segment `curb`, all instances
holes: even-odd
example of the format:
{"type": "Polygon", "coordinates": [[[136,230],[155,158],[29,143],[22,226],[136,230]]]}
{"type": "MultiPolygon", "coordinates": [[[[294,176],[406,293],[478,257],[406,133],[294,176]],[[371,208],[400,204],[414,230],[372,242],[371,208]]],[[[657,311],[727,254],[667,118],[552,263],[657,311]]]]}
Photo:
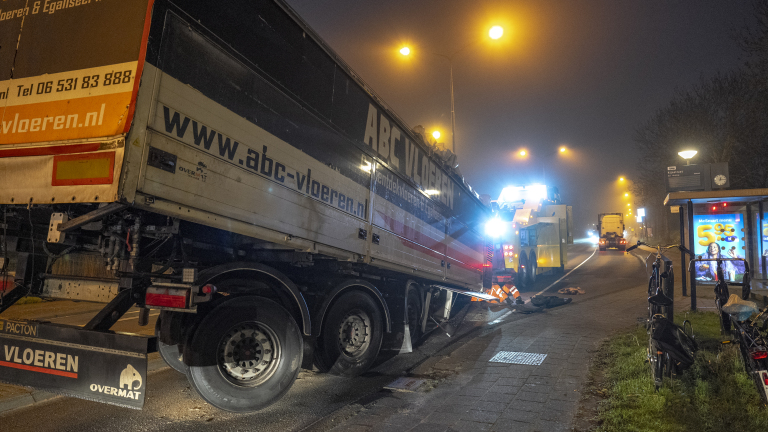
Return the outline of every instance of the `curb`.
{"type": "MultiPolygon", "coordinates": [[[[0,415],[4,414],[10,411],[29,406],[54,398],[63,397],[61,395],[41,390],[34,390],[28,393],[4,399],[0,399],[0,415]]],[[[168,367],[162,359],[159,356],[148,361],[147,368],[147,373],[153,372],[168,367]]]]}

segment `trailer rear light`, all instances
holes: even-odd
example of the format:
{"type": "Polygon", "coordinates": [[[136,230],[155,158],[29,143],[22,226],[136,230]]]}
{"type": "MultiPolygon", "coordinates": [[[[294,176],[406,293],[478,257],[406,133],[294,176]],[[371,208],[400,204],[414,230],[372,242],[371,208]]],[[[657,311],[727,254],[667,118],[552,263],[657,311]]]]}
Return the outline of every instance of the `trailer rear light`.
{"type": "Polygon", "coordinates": [[[148,288],[145,297],[145,305],[149,307],[171,308],[184,309],[189,308],[190,288],[176,288],[152,286],[148,288]]]}
{"type": "MultiPolygon", "coordinates": [[[[201,289],[202,293],[205,294],[215,293],[217,289],[216,288],[215,286],[210,284],[205,284],[201,289]]],[[[486,264],[485,266],[490,266],[486,264]]]]}
{"type": "Polygon", "coordinates": [[[768,373],[764,372],[762,372],[762,379],[764,383],[765,386],[768,386],[768,373]]]}
{"type": "Polygon", "coordinates": [[[753,351],[751,354],[752,359],[755,360],[760,360],[768,358],[768,351],[753,351]]]}
{"type": "Polygon", "coordinates": [[[182,271],[182,281],[186,283],[193,283],[195,280],[197,276],[197,269],[193,268],[183,268],[182,271]]]}

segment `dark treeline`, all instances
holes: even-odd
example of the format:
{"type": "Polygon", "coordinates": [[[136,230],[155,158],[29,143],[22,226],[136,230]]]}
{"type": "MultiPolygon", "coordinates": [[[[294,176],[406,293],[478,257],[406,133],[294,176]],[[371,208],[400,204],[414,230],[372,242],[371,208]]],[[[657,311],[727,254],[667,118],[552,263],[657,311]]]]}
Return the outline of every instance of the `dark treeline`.
{"type": "Polygon", "coordinates": [[[732,189],[768,187],[768,0],[758,0],[753,3],[757,23],[751,28],[736,30],[734,34],[743,52],[744,65],[736,70],[706,79],[691,88],[678,90],[670,102],[636,130],[635,141],[640,150],[639,175],[632,189],[635,195],[638,207],[645,206],[647,213],[647,220],[659,237],[671,240],[678,238],[678,216],[670,214],[669,208],[664,208],[666,166],[683,164],[677,153],[688,146],[699,151],[692,163],[700,164],[728,162],[732,189]]]}

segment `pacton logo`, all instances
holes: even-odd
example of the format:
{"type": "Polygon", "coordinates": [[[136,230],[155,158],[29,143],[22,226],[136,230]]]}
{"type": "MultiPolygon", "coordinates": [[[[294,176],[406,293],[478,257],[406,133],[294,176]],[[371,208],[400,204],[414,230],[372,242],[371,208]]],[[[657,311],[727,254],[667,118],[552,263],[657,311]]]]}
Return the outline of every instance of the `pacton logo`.
{"type": "Polygon", "coordinates": [[[142,387],[143,383],[141,375],[132,365],[128,364],[126,368],[121,373],[119,379],[119,387],[104,386],[96,384],[91,384],[89,389],[93,392],[97,392],[109,395],[133,399],[138,400],[142,392],[136,391],[142,387]]]}

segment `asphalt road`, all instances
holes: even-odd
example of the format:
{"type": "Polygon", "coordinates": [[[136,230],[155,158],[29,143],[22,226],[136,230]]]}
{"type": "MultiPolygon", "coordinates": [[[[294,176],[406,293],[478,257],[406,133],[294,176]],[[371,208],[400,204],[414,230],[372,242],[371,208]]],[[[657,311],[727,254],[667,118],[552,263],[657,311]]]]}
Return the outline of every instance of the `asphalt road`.
{"type": "MultiPolygon", "coordinates": [[[[514,313],[493,324],[466,322],[452,339],[436,333],[412,353],[391,357],[361,377],[349,379],[303,370],[293,387],[282,400],[260,412],[246,415],[226,413],[203,402],[190,387],[185,377],[167,367],[149,373],[145,408],[139,411],[65,397],[57,398],[0,415],[3,431],[92,431],[115,430],[149,431],[244,430],[275,431],[326,430],[343,421],[364,399],[399,377],[406,375],[415,368],[456,349],[476,336],[492,331],[494,326],[518,321],[521,326],[531,315],[514,313]]],[[[642,316],[644,305],[643,289],[645,270],[640,258],[616,251],[596,252],[591,244],[583,243],[570,246],[568,271],[586,260],[584,264],[556,284],[552,285],[560,276],[540,277],[535,286],[527,288],[522,294],[525,299],[548,287],[546,294],[554,294],[561,287],[581,287],[587,294],[574,296],[574,303],[591,303],[595,315],[615,303],[617,299],[637,301],[638,316],[642,316]],[[637,296],[627,294],[627,290],[637,291],[637,296]]],[[[49,312],[46,319],[80,325],[92,315],[92,307],[79,305],[82,310],[49,312]]],[[[137,328],[134,313],[119,323],[116,330],[149,333],[154,326],[154,315],[150,327],[137,328]]],[[[9,309],[8,318],[35,310],[30,304],[9,309]]],[[[558,314],[557,308],[546,312],[558,314]]],[[[39,317],[46,316],[44,312],[38,312],[39,317]]],[[[493,319],[504,314],[498,312],[493,319]]]]}

